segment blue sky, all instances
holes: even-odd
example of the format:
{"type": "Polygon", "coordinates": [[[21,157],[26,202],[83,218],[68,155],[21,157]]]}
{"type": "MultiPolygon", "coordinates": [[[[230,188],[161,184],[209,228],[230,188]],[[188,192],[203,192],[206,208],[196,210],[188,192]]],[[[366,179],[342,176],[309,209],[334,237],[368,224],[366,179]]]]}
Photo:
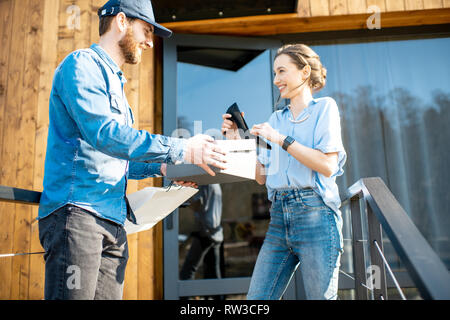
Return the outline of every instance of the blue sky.
{"type": "Polygon", "coordinates": [[[220,129],[222,121],[222,115],[235,101],[244,113],[246,121],[250,128],[254,124],[267,121],[272,111],[272,88],[270,64],[270,55],[267,50],[236,72],[231,71],[183,63],[178,63],[178,78],[177,82],[178,88],[178,116],[186,116],[190,122],[203,120],[203,131],[212,128],[220,129]]]}

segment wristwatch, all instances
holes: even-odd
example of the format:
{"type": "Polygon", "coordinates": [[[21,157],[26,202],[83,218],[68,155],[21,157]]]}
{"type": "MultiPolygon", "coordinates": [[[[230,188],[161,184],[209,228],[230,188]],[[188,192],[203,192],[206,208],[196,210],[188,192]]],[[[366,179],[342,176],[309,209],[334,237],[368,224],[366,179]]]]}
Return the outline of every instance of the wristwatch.
{"type": "Polygon", "coordinates": [[[287,149],[291,144],[295,142],[295,139],[289,136],[287,136],[284,141],[282,147],[286,152],[287,150],[287,149]]]}

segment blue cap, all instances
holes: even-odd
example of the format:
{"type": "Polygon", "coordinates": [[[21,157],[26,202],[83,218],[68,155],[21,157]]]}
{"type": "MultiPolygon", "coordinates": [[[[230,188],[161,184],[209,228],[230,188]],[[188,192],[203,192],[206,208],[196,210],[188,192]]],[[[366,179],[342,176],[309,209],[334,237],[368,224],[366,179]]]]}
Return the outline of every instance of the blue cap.
{"type": "Polygon", "coordinates": [[[154,34],[163,37],[169,37],[172,35],[172,31],[156,23],[153,10],[151,0],[110,0],[102,7],[98,11],[98,15],[101,19],[101,17],[110,16],[114,16],[121,12],[123,12],[127,17],[140,19],[154,26],[154,34]]]}

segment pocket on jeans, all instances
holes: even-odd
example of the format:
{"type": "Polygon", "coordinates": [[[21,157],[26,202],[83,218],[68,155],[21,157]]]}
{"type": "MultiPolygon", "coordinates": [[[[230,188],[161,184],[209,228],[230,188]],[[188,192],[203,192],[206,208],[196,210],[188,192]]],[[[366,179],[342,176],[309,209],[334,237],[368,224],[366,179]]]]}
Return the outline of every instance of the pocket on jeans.
{"type": "Polygon", "coordinates": [[[47,253],[48,249],[49,251],[50,243],[55,232],[54,232],[56,225],[57,221],[56,212],[55,212],[53,213],[52,213],[46,217],[39,220],[38,224],[39,234],[39,239],[42,246],[47,253]]]}
{"type": "Polygon", "coordinates": [[[306,207],[315,208],[317,208],[325,206],[325,204],[323,200],[320,196],[316,194],[311,194],[313,195],[302,196],[301,199],[302,204],[306,207]]]}

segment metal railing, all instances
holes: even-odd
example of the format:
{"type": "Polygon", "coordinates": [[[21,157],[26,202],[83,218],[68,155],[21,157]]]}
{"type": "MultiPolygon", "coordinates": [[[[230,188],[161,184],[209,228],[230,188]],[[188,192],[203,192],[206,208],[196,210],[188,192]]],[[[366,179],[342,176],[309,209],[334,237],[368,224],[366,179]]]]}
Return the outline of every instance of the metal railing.
{"type": "MultiPolygon", "coordinates": [[[[9,202],[13,203],[35,205],[39,205],[41,194],[41,192],[32,191],[23,189],[8,187],[4,186],[0,186],[0,202],[9,202]]],[[[44,252],[22,253],[4,253],[0,252],[0,258],[6,258],[19,256],[40,254],[44,254],[44,252]]]]}
{"type": "Polygon", "coordinates": [[[40,201],[41,192],[27,190],[4,186],[0,186],[0,201],[16,203],[28,204],[33,205],[38,205],[40,201]]]}
{"type": "Polygon", "coordinates": [[[412,280],[419,291],[423,299],[450,299],[450,274],[447,268],[422,235],[380,177],[361,179],[348,189],[341,205],[350,202],[352,231],[353,259],[356,299],[369,299],[367,288],[372,291],[374,299],[379,300],[387,299],[386,268],[402,299],[406,299],[384,255],[382,237],[382,231],[388,237],[400,259],[404,264],[412,280]],[[370,254],[370,261],[372,266],[377,266],[379,280],[377,286],[367,285],[366,270],[366,259],[363,245],[367,241],[370,254]],[[363,239],[363,227],[361,213],[361,201],[365,201],[366,214],[368,229],[368,240],[363,239]]]}

